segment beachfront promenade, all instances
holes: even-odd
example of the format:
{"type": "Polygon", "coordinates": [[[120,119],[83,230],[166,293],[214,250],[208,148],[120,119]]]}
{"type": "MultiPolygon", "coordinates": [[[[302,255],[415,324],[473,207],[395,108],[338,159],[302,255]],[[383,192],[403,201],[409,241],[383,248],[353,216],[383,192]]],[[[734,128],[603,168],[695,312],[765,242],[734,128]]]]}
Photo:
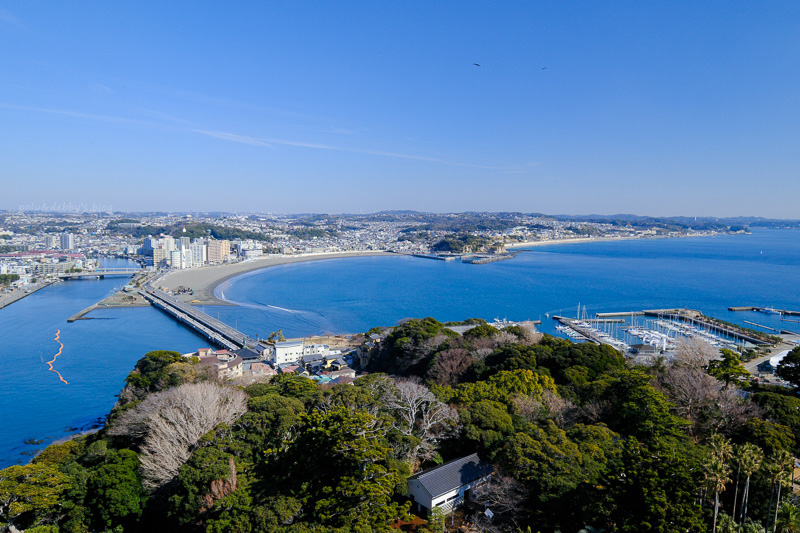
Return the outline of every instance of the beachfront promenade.
{"type": "Polygon", "coordinates": [[[257,341],[202,311],[173,297],[165,292],[153,287],[148,282],[138,289],[139,294],[153,305],[171,315],[181,322],[185,323],[212,341],[230,350],[237,350],[246,346],[254,346],[257,341]]]}

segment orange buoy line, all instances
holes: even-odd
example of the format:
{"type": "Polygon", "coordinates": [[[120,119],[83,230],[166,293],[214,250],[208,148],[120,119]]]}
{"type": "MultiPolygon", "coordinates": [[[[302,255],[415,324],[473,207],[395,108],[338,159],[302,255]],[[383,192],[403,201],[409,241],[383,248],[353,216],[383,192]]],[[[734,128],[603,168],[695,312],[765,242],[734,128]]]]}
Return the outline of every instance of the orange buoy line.
{"type": "Polygon", "coordinates": [[[68,383],[61,375],[58,371],[53,368],[53,364],[56,360],[56,359],[62,352],[64,346],[60,341],[60,330],[57,330],[56,335],[54,340],[59,343],[60,347],[58,351],[54,356],[52,360],[46,363],[49,367],[49,370],[55,372],[59,377],[59,378],[63,383],[68,384],[68,383]]]}

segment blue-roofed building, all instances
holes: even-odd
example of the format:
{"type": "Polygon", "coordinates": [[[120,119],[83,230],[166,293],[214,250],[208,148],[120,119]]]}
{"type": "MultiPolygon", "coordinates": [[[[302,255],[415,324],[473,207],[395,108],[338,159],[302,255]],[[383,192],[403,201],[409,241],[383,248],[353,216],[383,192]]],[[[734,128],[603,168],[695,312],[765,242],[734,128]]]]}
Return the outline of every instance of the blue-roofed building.
{"type": "Polygon", "coordinates": [[[480,459],[476,453],[468,456],[453,460],[431,469],[427,470],[408,478],[408,495],[413,503],[412,509],[419,513],[428,513],[433,507],[438,507],[446,514],[463,504],[465,500],[469,499],[472,489],[490,480],[493,469],[492,465],[480,459]]]}

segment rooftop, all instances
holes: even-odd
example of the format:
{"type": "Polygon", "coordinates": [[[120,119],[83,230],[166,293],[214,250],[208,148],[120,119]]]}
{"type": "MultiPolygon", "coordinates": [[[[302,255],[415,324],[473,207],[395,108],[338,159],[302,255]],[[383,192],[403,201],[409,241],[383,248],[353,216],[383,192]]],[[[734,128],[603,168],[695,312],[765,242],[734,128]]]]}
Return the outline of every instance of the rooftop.
{"type": "Polygon", "coordinates": [[[410,477],[409,480],[416,479],[430,495],[434,498],[492,473],[493,469],[492,465],[480,459],[476,453],[468,456],[453,460],[410,477]]]}

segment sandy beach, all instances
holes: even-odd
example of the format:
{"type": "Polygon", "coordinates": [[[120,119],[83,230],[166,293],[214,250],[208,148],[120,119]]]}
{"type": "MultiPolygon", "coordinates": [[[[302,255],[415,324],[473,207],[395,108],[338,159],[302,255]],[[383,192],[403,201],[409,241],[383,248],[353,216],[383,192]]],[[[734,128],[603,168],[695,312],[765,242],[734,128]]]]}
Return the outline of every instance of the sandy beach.
{"type": "Polygon", "coordinates": [[[388,252],[359,252],[322,253],[282,256],[273,256],[250,260],[238,263],[203,267],[171,272],[153,284],[165,289],[172,290],[182,286],[192,289],[193,294],[178,295],[178,298],[189,303],[199,305],[234,305],[214,297],[214,289],[223,282],[244,273],[264,268],[293,263],[329,259],[339,259],[357,257],[398,255],[388,252]]]}
{"type": "MultiPolygon", "coordinates": [[[[379,251],[355,251],[355,252],[321,253],[270,256],[237,263],[202,267],[171,272],[153,284],[165,289],[172,290],[182,287],[190,288],[194,293],[179,295],[179,299],[195,305],[235,305],[213,296],[215,288],[227,280],[244,273],[269,267],[293,263],[320,260],[372,256],[385,256],[398,255],[391,252],[379,251]]],[[[548,240],[515,243],[506,245],[506,249],[526,248],[540,246],[641,239],[642,237],[604,237],[599,238],[583,238],[548,240]]],[[[650,238],[670,238],[668,237],[647,237],[650,238]]]]}

